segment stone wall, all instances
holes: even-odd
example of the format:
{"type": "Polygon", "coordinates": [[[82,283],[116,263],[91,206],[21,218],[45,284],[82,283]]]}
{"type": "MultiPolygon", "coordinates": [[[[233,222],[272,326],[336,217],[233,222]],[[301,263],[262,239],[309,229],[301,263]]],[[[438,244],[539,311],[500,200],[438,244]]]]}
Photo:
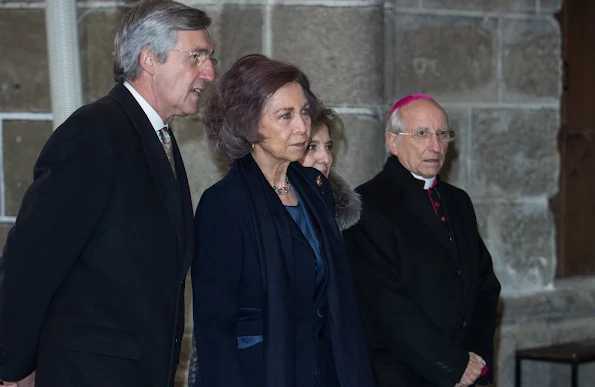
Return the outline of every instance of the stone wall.
{"type": "MultiPolygon", "coordinates": [[[[383,118],[393,101],[411,92],[431,93],[446,109],[458,134],[444,171],[449,181],[467,190],[474,201],[482,234],[494,259],[495,270],[503,285],[503,317],[498,339],[499,347],[498,386],[509,386],[512,382],[512,355],[515,348],[559,341],[572,337],[594,336],[587,311],[565,314],[574,304],[566,301],[578,292],[572,281],[559,285],[553,279],[555,268],[554,227],[547,200],[557,191],[559,159],[555,141],[559,125],[560,78],[560,30],[552,15],[559,9],[562,0],[236,0],[190,1],[208,12],[214,20],[211,31],[223,72],[243,54],[258,52],[297,64],[310,76],[315,93],[342,115],[346,125],[347,143],[341,148],[337,168],[355,185],[372,177],[385,163],[383,118]],[[543,298],[556,305],[535,315],[526,306],[539,304],[543,298]]],[[[16,214],[24,191],[31,180],[33,161],[51,132],[50,99],[43,2],[0,0],[0,83],[0,243],[16,214]]],[[[85,103],[97,99],[112,88],[111,67],[113,55],[112,42],[117,22],[132,1],[78,1],[82,72],[85,103]]],[[[174,123],[185,161],[195,203],[205,189],[221,177],[224,169],[209,147],[199,116],[174,123]]],[[[527,379],[534,375],[541,377],[539,386],[563,386],[564,371],[528,367],[527,379]]],[[[191,332],[191,322],[188,318],[187,343],[191,332]]],[[[586,301],[593,293],[581,293],[586,301]]]]}

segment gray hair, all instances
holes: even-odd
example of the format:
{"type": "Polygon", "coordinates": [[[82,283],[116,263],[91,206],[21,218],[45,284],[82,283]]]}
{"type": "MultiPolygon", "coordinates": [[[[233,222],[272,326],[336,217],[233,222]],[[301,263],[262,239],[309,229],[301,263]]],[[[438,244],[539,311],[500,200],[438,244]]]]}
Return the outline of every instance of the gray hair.
{"type": "Polygon", "coordinates": [[[403,132],[404,130],[402,119],[401,120],[400,113],[401,107],[399,107],[393,112],[387,121],[385,128],[386,133],[390,132],[394,133],[403,132]]]}
{"type": "MultiPolygon", "coordinates": [[[[385,133],[396,133],[403,132],[404,128],[402,120],[400,114],[401,107],[399,107],[390,115],[386,123],[385,128],[385,133]]],[[[391,155],[391,152],[387,142],[385,144],[385,150],[387,155],[391,155]]]]}
{"type": "Polygon", "coordinates": [[[211,20],[204,11],[170,0],[148,0],[140,3],[129,11],[120,24],[115,38],[114,81],[119,82],[136,80],[140,76],[142,69],[139,62],[139,55],[145,47],[152,51],[161,63],[166,61],[168,52],[176,43],[179,31],[190,31],[206,29],[210,26],[211,20]]]}
{"type": "MultiPolygon", "coordinates": [[[[403,105],[395,110],[389,117],[386,123],[385,128],[385,133],[397,133],[404,132],[404,124],[401,115],[401,111],[402,107],[407,105],[403,105]]],[[[434,101],[443,112],[446,118],[447,124],[450,128],[450,119],[448,115],[444,110],[438,103],[434,101]]],[[[388,155],[391,153],[387,143],[385,145],[385,149],[388,155]]]]}

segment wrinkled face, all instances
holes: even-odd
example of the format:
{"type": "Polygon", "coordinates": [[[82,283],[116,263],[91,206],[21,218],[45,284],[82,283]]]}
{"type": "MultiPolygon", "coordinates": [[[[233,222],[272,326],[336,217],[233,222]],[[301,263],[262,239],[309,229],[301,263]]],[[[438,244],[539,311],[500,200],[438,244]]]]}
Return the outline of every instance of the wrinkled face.
{"type": "Polygon", "coordinates": [[[392,133],[387,133],[386,140],[392,154],[396,156],[405,168],[418,175],[429,178],[437,175],[443,165],[448,147],[448,142],[441,142],[434,134],[439,130],[448,130],[448,121],[444,112],[435,102],[427,100],[416,100],[402,107],[400,111],[404,133],[415,133],[422,130],[429,131],[433,134],[425,139],[417,137],[392,133]]]}
{"type": "Polygon", "coordinates": [[[309,113],[309,104],[299,83],[293,82],[280,88],[269,97],[258,125],[258,132],[264,139],[255,144],[255,151],[260,152],[271,161],[296,161],[300,159],[304,152],[311,129],[311,121],[309,113]]]}
{"type": "Polygon", "coordinates": [[[306,151],[301,161],[302,165],[309,167],[314,167],[328,177],[333,161],[332,151],[333,145],[332,139],[330,137],[328,127],[322,123],[321,126],[312,138],[307,146],[306,151]]]}
{"type": "Polygon", "coordinates": [[[209,32],[205,29],[200,30],[178,32],[177,42],[169,52],[166,61],[162,63],[155,63],[155,73],[153,79],[153,92],[156,99],[154,108],[166,123],[174,116],[188,116],[198,113],[200,96],[207,83],[213,81],[215,77],[215,72],[212,61],[208,60],[199,66],[193,55],[186,52],[198,53],[203,52],[213,53],[213,46],[211,42],[209,32]],[[183,52],[177,50],[188,51],[183,52]]]}

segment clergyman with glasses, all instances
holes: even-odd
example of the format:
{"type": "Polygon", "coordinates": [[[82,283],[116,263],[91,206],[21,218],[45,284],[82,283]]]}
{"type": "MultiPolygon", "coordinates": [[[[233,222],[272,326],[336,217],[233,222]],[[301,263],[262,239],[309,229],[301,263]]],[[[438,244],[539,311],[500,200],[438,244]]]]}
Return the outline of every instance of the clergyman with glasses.
{"type": "Polygon", "coordinates": [[[172,118],[197,114],[203,88],[215,78],[212,44],[208,30],[211,20],[203,11],[172,1],[143,1],[130,9],[119,27],[115,41],[114,77],[117,83],[107,96],[76,111],[53,133],[41,152],[34,169],[34,181],[25,194],[15,225],[9,233],[0,262],[0,379],[4,385],[32,386],[34,370],[36,387],[88,387],[173,386],[184,326],[184,279],[193,259],[194,245],[193,211],[188,182],[179,149],[169,124],[172,118]]]}
{"type": "Polygon", "coordinates": [[[391,110],[387,120],[386,144],[390,154],[382,171],[356,190],[362,195],[363,209],[361,220],[344,234],[363,317],[366,338],[379,387],[457,387],[490,383],[494,369],[493,344],[500,285],[493,271],[491,258],[479,234],[475,214],[470,198],[464,191],[441,180],[439,176],[449,145],[455,138],[455,132],[449,127],[447,114],[435,100],[424,94],[414,94],[397,101],[391,110]]]}

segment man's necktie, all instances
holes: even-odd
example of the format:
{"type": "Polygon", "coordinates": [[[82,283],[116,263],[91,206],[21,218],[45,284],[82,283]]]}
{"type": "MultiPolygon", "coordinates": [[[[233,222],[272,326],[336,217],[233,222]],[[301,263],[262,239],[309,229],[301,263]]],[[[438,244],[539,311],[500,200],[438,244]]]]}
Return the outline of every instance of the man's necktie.
{"type": "Polygon", "coordinates": [[[173,147],[170,134],[169,128],[167,126],[160,130],[159,131],[159,135],[168,160],[172,170],[174,176],[177,180],[174,157],[173,156],[173,147]]]}

